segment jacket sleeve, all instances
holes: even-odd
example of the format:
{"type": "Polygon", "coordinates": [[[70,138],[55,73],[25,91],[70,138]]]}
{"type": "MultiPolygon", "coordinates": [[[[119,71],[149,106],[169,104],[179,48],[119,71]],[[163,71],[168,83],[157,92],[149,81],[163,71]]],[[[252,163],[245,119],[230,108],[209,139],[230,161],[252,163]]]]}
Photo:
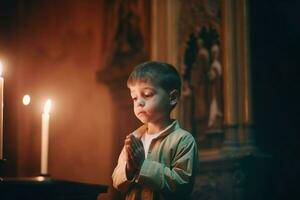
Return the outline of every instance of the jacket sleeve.
{"type": "Polygon", "coordinates": [[[188,194],[192,191],[196,173],[198,164],[198,151],[196,143],[192,135],[190,134],[183,137],[179,142],[179,144],[175,144],[177,146],[175,155],[171,162],[171,166],[169,167],[162,163],[155,161],[149,160],[145,160],[141,168],[138,180],[139,184],[147,184],[168,195],[180,195],[180,196],[188,194]]]}
{"type": "Polygon", "coordinates": [[[131,181],[127,179],[126,172],[126,158],[125,149],[123,148],[120,154],[118,161],[118,163],[115,169],[114,170],[112,175],[113,185],[116,189],[122,192],[126,192],[129,188],[133,182],[133,180],[131,181]]]}

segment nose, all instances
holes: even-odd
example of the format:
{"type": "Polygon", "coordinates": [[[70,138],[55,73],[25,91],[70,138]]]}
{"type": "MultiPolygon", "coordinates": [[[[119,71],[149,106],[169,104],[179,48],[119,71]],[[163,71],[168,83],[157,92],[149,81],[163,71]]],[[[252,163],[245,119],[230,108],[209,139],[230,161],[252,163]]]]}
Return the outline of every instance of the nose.
{"type": "Polygon", "coordinates": [[[138,98],[137,102],[137,106],[141,106],[142,108],[145,104],[145,102],[143,98],[138,98]]]}

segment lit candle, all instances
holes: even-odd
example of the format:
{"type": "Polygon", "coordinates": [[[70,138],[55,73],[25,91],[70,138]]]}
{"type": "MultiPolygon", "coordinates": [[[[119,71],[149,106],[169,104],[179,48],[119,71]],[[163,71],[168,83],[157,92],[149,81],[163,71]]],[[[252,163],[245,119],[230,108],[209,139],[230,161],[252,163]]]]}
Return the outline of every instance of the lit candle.
{"type": "Polygon", "coordinates": [[[4,80],[2,76],[3,66],[2,62],[0,60],[0,160],[4,159],[3,158],[3,96],[4,84],[4,80]]]}
{"type": "Polygon", "coordinates": [[[27,95],[24,95],[22,100],[23,104],[23,105],[28,106],[30,104],[31,98],[30,100],[30,95],[26,94],[27,95]]]}
{"type": "Polygon", "coordinates": [[[42,123],[41,147],[41,174],[43,175],[47,175],[48,173],[48,153],[49,135],[49,123],[50,117],[49,113],[51,108],[51,101],[52,100],[48,99],[45,104],[44,107],[44,111],[42,114],[42,123]]]}

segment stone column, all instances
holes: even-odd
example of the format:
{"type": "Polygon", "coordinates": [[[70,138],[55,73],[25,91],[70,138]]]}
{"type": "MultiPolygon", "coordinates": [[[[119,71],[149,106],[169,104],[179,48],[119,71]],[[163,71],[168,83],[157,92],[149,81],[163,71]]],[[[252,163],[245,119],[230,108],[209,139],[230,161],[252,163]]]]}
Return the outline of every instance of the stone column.
{"type": "Polygon", "coordinates": [[[236,17],[235,13],[236,9],[235,5],[234,0],[222,1],[223,10],[222,17],[223,23],[221,24],[225,27],[222,27],[223,48],[224,50],[223,56],[224,84],[224,130],[225,134],[224,137],[224,141],[222,150],[222,154],[226,156],[235,153],[238,149],[238,112],[237,108],[238,100],[237,87],[237,83],[236,79],[237,75],[236,65],[237,65],[236,59],[237,55],[236,40],[236,21],[236,17]]]}
{"type": "Polygon", "coordinates": [[[239,113],[241,113],[239,117],[239,123],[240,121],[239,130],[239,141],[241,148],[241,153],[245,154],[250,153],[257,151],[257,149],[255,146],[255,141],[253,133],[253,125],[251,88],[250,65],[249,42],[249,38],[248,5],[247,7],[248,1],[246,0],[236,1],[237,7],[240,9],[237,9],[237,17],[236,15],[237,23],[237,27],[240,27],[236,30],[237,32],[237,48],[238,46],[237,52],[239,53],[238,58],[239,58],[237,67],[240,68],[239,73],[239,99],[240,103],[239,104],[239,113]]]}
{"type": "Polygon", "coordinates": [[[251,98],[251,86],[249,56],[248,19],[247,0],[230,0],[222,3],[224,7],[223,17],[224,23],[223,31],[224,55],[223,59],[224,63],[224,106],[225,104],[224,118],[225,136],[224,145],[222,151],[224,156],[240,154],[248,154],[257,151],[254,143],[251,98]]]}

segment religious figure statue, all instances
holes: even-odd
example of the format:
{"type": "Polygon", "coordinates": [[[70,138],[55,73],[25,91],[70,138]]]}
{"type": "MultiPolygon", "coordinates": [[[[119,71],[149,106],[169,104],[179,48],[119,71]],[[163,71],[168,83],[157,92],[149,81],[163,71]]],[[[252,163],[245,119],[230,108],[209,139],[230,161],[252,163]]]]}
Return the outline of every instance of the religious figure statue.
{"type": "Polygon", "coordinates": [[[209,81],[210,83],[210,100],[209,111],[208,128],[212,128],[215,124],[218,117],[222,117],[222,113],[220,109],[221,98],[222,94],[221,85],[222,67],[220,62],[219,60],[219,56],[220,52],[219,47],[217,44],[213,44],[211,48],[211,60],[212,60],[210,68],[208,74],[209,81]]]}
{"type": "MultiPolygon", "coordinates": [[[[120,0],[118,10],[118,16],[117,14],[118,21],[115,36],[114,35],[115,44],[114,51],[112,57],[113,57],[112,61],[118,63],[127,59],[135,59],[141,57],[143,57],[145,52],[144,47],[144,40],[141,28],[141,21],[140,16],[138,12],[138,0],[120,0]]],[[[121,67],[124,65],[118,65],[121,67]]]]}
{"type": "Polygon", "coordinates": [[[184,128],[192,132],[197,139],[198,143],[204,148],[209,148],[215,145],[221,145],[221,141],[224,135],[223,124],[224,115],[223,96],[223,64],[221,58],[223,53],[221,47],[222,42],[221,31],[222,31],[221,20],[222,15],[220,1],[203,1],[193,0],[188,4],[184,4],[180,9],[178,33],[179,39],[178,45],[180,54],[179,61],[182,66],[183,86],[182,99],[180,109],[181,120],[184,128]]]}
{"type": "Polygon", "coordinates": [[[209,54],[208,50],[204,47],[203,42],[204,41],[201,38],[197,39],[197,45],[198,51],[196,55],[196,59],[194,64],[193,64],[191,76],[191,84],[193,88],[193,92],[195,93],[197,99],[195,103],[196,119],[201,119],[205,118],[206,106],[207,102],[208,103],[206,87],[207,85],[207,79],[205,76],[207,73],[209,66],[209,54]]]}
{"type": "Polygon", "coordinates": [[[210,130],[220,129],[222,124],[222,115],[223,117],[222,108],[222,66],[220,60],[220,50],[219,46],[218,35],[215,30],[208,27],[203,27],[202,29],[198,28],[195,32],[191,33],[186,46],[184,58],[185,70],[183,85],[183,96],[188,103],[184,105],[184,109],[185,116],[184,116],[186,127],[199,137],[200,140],[206,135],[202,134],[210,130]]]}

